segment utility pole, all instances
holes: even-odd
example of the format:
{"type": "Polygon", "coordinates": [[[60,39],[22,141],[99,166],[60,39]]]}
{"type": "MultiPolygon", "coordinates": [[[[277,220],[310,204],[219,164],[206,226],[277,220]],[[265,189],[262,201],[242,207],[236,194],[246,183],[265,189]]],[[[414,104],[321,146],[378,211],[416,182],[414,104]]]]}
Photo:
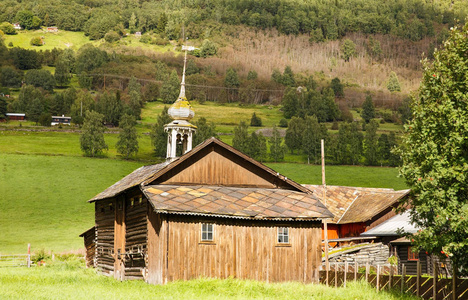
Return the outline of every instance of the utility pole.
{"type": "MultiPolygon", "coordinates": [[[[322,172],[322,194],[323,204],[327,207],[326,192],[325,169],[325,158],[324,145],[324,141],[322,138],[321,143],[321,150],[322,172]]],[[[328,284],[329,261],[328,252],[328,232],[327,219],[323,219],[324,227],[324,236],[325,260],[327,277],[327,286],[328,284]]]]}

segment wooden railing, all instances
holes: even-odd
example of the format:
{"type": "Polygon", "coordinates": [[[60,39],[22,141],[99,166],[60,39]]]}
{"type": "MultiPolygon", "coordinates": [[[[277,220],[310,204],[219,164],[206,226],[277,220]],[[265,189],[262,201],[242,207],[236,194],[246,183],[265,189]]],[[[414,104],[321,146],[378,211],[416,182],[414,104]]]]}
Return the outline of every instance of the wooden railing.
{"type": "Polygon", "coordinates": [[[31,265],[31,255],[29,254],[13,254],[11,255],[0,255],[0,267],[18,267],[25,266],[30,267],[31,265]]]}
{"type": "Polygon", "coordinates": [[[395,266],[386,265],[373,267],[366,265],[351,264],[345,263],[336,264],[332,263],[329,271],[323,270],[320,271],[320,283],[336,287],[346,287],[346,283],[353,280],[364,280],[370,283],[377,291],[393,289],[398,290],[402,293],[409,293],[424,299],[443,300],[468,300],[468,279],[457,278],[457,275],[449,278],[439,276],[437,263],[434,262],[433,270],[435,270],[433,276],[422,276],[421,271],[421,267],[418,261],[418,275],[406,275],[406,269],[404,265],[402,267],[402,274],[397,275],[395,266]]]}

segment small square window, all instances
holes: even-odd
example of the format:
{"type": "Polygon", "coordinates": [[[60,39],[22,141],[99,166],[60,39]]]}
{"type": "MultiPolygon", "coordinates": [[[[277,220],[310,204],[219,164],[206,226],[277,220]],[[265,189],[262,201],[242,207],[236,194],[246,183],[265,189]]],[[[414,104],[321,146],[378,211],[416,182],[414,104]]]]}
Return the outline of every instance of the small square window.
{"type": "Polygon", "coordinates": [[[289,228],[285,227],[279,227],[278,230],[278,243],[283,244],[289,244],[289,228]]]}
{"type": "Polygon", "coordinates": [[[413,248],[412,247],[408,247],[408,260],[411,261],[415,261],[419,260],[419,253],[417,252],[413,252],[413,248]]]}
{"type": "Polygon", "coordinates": [[[213,241],[214,227],[214,225],[212,224],[206,223],[202,223],[201,237],[201,241],[213,241]]]}

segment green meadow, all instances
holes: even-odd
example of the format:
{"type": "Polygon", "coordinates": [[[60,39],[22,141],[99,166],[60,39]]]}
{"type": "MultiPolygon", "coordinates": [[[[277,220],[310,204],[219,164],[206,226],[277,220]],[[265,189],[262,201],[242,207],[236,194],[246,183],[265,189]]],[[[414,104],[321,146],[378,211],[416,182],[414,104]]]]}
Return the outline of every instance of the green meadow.
{"type": "Polygon", "coordinates": [[[178,281],[159,286],[149,285],[141,281],[118,281],[114,279],[96,274],[95,270],[82,267],[84,263],[75,260],[63,261],[56,260],[43,267],[29,268],[0,268],[0,299],[123,299],[300,299],[333,300],[362,299],[375,300],[418,299],[407,295],[400,295],[398,291],[377,291],[365,282],[349,282],[346,288],[336,288],[315,284],[303,284],[296,282],[270,283],[248,280],[228,279],[224,280],[203,278],[187,281],[178,281]]]}

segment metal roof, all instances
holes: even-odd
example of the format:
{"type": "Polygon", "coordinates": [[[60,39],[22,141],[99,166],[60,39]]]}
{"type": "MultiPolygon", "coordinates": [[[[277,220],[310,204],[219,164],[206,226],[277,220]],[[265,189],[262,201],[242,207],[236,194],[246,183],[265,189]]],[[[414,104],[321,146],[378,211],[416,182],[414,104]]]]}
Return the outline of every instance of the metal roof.
{"type": "MultiPolygon", "coordinates": [[[[333,224],[343,224],[363,222],[370,220],[375,216],[396,204],[404,197],[409,195],[410,190],[402,190],[396,191],[392,189],[378,188],[346,187],[344,186],[326,186],[326,207],[336,216],[329,222],[333,224]]],[[[322,194],[322,185],[304,185],[314,193],[323,203],[322,194]]]]}
{"type": "Polygon", "coordinates": [[[400,236],[397,232],[398,229],[402,229],[404,232],[413,233],[417,232],[418,228],[413,225],[410,220],[410,211],[406,211],[401,214],[396,215],[393,217],[387,220],[375,227],[361,234],[361,236],[400,236]]]}
{"type": "Polygon", "coordinates": [[[142,187],[144,193],[156,212],[226,217],[242,218],[290,220],[294,219],[303,220],[314,220],[334,217],[315,196],[301,192],[283,189],[247,188],[215,186],[199,186],[151,185],[142,187]]]}

